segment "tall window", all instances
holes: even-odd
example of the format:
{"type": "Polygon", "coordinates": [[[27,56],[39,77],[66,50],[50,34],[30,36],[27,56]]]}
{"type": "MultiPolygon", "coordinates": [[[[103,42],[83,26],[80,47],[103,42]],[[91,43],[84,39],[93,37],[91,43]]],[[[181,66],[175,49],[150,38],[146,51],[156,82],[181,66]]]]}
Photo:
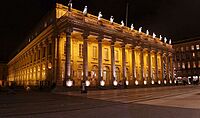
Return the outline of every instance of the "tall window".
{"type": "Polygon", "coordinates": [[[182,53],[184,49],[183,48],[182,46],[181,49],[182,53]]]}
{"type": "Polygon", "coordinates": [[[115,61],[118,61],[119,59],[118,54],[119,56],[118,50],[115,50],[115,61]]]}
{"type": "Polygon", "coordinates": [[[95,46],[93,46],[93,58],[97,58],[97,47],[95,46]]]}
{"type": "Polygon", "coordinates": [[[188,62],[188,68],[190,68],[190,62],[188,62]]]}
{"type": "Polygon", "coordinates": [[[182,63],[182,68],[185,69],[185,63],[182,63]]]}
{"type": "Polygon", "coordinates": [[[43,56],[41,57],[45,57],[46,53],[46,47],[43,47],[43,55],[42,53],[43,56]]]}
{"type": "Polygon", "coordinates": [[[178,61],[178,68],[180,68],[180,63],[178,61]]]}
{"type": "Polygon", "coordinates": [[[52,45],[51,42],[48,46],[48,55],[52,55],[52,45]]]}
{"type": "Polygon", "coordinates": [[[38,59],[40,59],[40,50],[38,50],[38,59]]]}
{"type": "Polygon", "coordinates": [[[194,59],[195,57],[195,53],[193,51],[192,55],[194,59]]]}
{"type": "Polygon", "coordinates": [[[191,50],[194,50],[194,45],[192,45],[191,48],[191,50]]]}
{"type": "Polygon", "coordinates": [[[199,50],[199,45],[196,45],[196,49],[199,50]]]}
{"type": "Polygon", "coordinates": [[[84,56],[82,55],[83,51],[83,44],[79,44],[79,57],[80,57],[84,56]]]}
{"type": "Polygon", "coordinates": [[[188,45],[187,47],[186,45],[186,51],[190,50],[189,49],[188,45]]]}
{"type": "Polygon", "coordinates": [[[198,50],[197,55],[197,57],[200,58],[200,52],[198,50]]]}
{"type": "Polygon", "coordinates": [[[198,61],[198,68],[200,68],[200,61],[198,61]]]}
{"type": "Polygon", "coordinates": [[[194,60],[193,63],[193,68],[196,68],[196,64],[194,60]]]}
{"type": "Polygon", "coordinates": [[[109,58],[108,52],[108,48],[104,48],[104,52],[105,56],[104,54],[104,59],[108,60],[109,58]]]}

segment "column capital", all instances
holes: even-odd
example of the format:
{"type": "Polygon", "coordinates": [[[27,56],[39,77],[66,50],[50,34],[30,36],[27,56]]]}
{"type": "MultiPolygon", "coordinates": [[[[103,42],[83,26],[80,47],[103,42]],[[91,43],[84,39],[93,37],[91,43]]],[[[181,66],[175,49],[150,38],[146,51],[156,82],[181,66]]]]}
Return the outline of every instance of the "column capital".
{"type": "Polygon", "coordinates": [[[87,39],[89,35],[89,31],[84,31],[82,34],[83,39],[87,39]]]}
{"type": "Polygon", "coordinates": [[[102,42],[102,40],[104,37],[101,33],[97,38],[98,42],[102,42]]]}
{"type": "Polygon", "coordinates": [[[127,43],[123,42],[121,44],[122,49],[123,47],[124,49],[127,43]]]}
{"type": "Polygon", "coordinates": [[[71,27],[67,27],[65,30],[66,35],[71,35],[72,31],[73,33],[73,28],[71,27]]]}

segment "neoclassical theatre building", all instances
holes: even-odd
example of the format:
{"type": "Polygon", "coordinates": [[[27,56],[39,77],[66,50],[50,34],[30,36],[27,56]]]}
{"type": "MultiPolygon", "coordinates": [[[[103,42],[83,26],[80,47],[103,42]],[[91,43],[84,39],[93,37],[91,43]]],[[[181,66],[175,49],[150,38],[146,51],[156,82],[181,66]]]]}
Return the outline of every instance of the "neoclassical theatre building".
{"type": "Polygon", "coordinates": [[[45,16],[27,39],[27,43],[8,64],[8,80],[17,84],[18,85],[38,86],[42,84],[49,85],[55,84],[58,86],[67,86],[80,87],[82,81],[86,81],[87,86],[95,87],[98,86],[116,86],[120,84],[133,85],[169,84],[173,82],[173,61],[172,56],[173,52],[172,45],[168,44],[168,42],[164,42],[158,38],[133,29],[114,22],[112,23],[108,20],[89,14],[83,14],[83,12],[57,3],[55,9],[45,16]]]}

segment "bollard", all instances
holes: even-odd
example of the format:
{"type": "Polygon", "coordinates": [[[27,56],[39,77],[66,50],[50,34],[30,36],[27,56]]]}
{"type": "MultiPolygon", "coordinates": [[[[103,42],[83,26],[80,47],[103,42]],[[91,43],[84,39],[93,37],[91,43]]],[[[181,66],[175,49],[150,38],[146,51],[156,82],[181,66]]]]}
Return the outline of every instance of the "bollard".
{"type": "Polygon", "coordinates": [[[87,93],[87,91],[86,82],[84,81],[82,81],[81,92],[82,93],[87,93]]]}

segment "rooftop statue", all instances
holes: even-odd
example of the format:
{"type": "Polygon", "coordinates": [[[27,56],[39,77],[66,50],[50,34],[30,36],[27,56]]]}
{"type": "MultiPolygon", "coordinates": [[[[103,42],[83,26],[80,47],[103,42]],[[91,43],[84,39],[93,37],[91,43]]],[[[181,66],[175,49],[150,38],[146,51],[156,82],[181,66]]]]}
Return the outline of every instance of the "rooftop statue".
{"type": "Polygon", "coordinates": [[[162,37],[161,34],[159,39],[162,40],[162,37]]]}
{"type": "Polygon", "coordinates": [[[68,11],[71,11],[72,5],[72,0],[69,0],[68,7],[68,11]]]}
{"type": "Polygon", "coordinates": [[[149,31],[147,29],[146,31],[146,35],[149,35],[149,31]]]}
{"type": "Polygon", "coordinates": [[[154,32],[153,34],[153,38],[156,38],[156,34],[154,32]]]}
{"type": "Polygon", "coordinates": [[[131,30],[133,30],[134,29],[134,25],[132,23],[131,25],[131,30]]]}
{"type": "Polygon", "coordinates": [[[164,38],[164,43],[166,43],[167,42],[167,38],[165,36],[164,38]]]}
{"type": "Polygon", "coordinates": [[[87,6],[85,6],[83,11],[83,15],[87,15],[87,6]]]}
{"type": "Polygon", "coordinates": [[[171,46],[171,40],[170,38],[169,43],[171,46]]]}
{"type": "Polygon", "coordinates": [[[143,32],[142,31],[142,27],[139,28],[139,33],[143,32]]]}
{"type": "Polygon", "coordinates": [[[101,20],[102,14],[100,11],[98,15],[98,20],[101,20]]]}
{"type": "Polygon", "coordinates": [[[121,22],[121,25],[123,28],[124,24],[123,19],[121,22]]]}
{"type": "Polygon", "coordinates": [[[110,19],[110,23],[113,24],[114,20],[113,16],[111,16],[110,19]]]}

